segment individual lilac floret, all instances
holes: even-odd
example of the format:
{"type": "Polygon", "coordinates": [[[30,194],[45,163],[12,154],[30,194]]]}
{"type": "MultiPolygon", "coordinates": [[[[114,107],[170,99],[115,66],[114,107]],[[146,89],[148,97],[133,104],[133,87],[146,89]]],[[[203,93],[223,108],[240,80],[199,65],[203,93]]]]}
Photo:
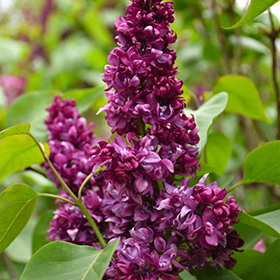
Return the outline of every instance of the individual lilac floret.
{"type": "MultiPolygon", "coordinates": [[[[75,101],[70,99],[64,100],[59,96],[55,96],[53,102],[48,110],[49,116],[45,122],[48,128],[49,142],[51,153],[49,157],[52,163],[60,175],[69,187],[75,192],[76,192],[84,180],[91,172],[93,165],[89,158],[99,152],[99,148],[93,145],[96,141],[92,130],[95,124],[91,123],[87,128],[85,118],[82,118],[76,107],[75,101]]],[[[46,168],[48,177],[60,186],[58,181],[46,163],[42,164],[46,168]]],[[[94,178],[91,178],[89,182],[90,186],[94,184],[94,178]]]]}

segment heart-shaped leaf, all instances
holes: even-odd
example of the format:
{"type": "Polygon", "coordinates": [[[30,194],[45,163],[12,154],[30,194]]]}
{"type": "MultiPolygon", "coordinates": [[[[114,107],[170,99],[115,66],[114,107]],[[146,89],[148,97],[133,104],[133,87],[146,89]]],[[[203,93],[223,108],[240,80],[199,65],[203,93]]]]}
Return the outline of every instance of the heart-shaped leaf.
{"type": "Polygon", "coordinates": [[[261,100],[257,89],[253,82],[248,78],[243,76],[237,75],[227,75],[221,77],[216,84],[213,90],[215,94],[224,91],[228,93],[228,102],[225,111],[239,114],[243,115],[248,116],[253,119],[261,120],[267,122],[271,122],[265,114],[264,107],[261,100]]]}
{"type": "Polygon", "coordinates": [[[246,184],[253,182],[269,182],[273,183],[280,184],[280,160],[279,162],[280,154],[280,141],[272,141],[261,146],[257,148],[250,152],[245,161],[244,166],[244,177],[242,181],[246,184]]]}
{"type": "Polygon", "coordinates": [[[12,241],[18,236],[27,223],[33,212],[36,203],[37,197],[37,193],[30,186],[23,184],[16,184],[3,191],[0,195],[0,253],[9,246],[12,241]]]}

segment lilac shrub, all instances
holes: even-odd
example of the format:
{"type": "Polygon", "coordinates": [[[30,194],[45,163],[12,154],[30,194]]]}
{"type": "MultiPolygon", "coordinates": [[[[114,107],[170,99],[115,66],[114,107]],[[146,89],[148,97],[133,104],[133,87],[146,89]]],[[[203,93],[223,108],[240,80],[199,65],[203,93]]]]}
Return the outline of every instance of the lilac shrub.
{"type": "MultiPolygon", "coordinates": [[[[184,115],[185,101],[182,96],[182,81],[175,77],[178,72],[174,65],[177,53],[168,47],[176,41],[176,36],[169,26],[174,20],[172,2],[163,2],[159,0],[132,0],[132,4],[127,7],[127,16],[116,20],[118,47],[113,50],[109,56],[103,79],[108,85],[107,91],[108,104],[99,110],[105,112],[105,117],[115,136],[108,141],[97,141],[92,132],[93,124],[86,126],[86,120],[80,116],[73,100],[64,100],[56,96],[49,110],[49,117],[46,123],[49,135],[49,143],[51,151],[50,159],[60,175],[76,195],[85,178],[92,172],[93,174],[83,190],[81,199],[108,243],[120,238],[120,243],[103,279],[128,279],[132,280],[161,279],[166,280],[179,278],[178,274],[186,268],[192,273],[195,268],[204,269],[205,265],[230,269],[234,266],[236,261],[231,255],[243,245],[243,241],[232,228],[240,211],[237,203],[232,196],[226,197],[226,190],[219,188],[216,181],[206,185],[207,174],[203,176],[195,186],[189,186],[190,179],[185,176],[196,177],[196,171],[199,167],[198,152],[198,130],[193,116],[184,115]],[[180,179],[180,187],[175,183],[180,179]]],[[[102,248],[97,239],[86,218],[78,207],[63,202],[51,222],[48,239],[60,240],[102,248]]],[[[48,177],[60,185],[46,165],[48,177]]],[[[61,195],[71,200],[70,196],[62,190],[61,195]]]]}

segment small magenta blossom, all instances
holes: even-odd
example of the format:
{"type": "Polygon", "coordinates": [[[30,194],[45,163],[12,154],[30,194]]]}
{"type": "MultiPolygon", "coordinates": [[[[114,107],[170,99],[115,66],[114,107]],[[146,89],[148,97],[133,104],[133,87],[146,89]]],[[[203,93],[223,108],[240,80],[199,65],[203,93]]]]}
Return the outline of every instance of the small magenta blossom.
{"type": "Polygon", "coordinates": [[[26,83],[26,78],[22,77],[17,77],[9,75],[1,75],[0,78],[0,87],[2,87],[4,93],[7,99],[7,102],[9,106],[17,97],[18,97],[22,94],[23,94],[26,83]]]}

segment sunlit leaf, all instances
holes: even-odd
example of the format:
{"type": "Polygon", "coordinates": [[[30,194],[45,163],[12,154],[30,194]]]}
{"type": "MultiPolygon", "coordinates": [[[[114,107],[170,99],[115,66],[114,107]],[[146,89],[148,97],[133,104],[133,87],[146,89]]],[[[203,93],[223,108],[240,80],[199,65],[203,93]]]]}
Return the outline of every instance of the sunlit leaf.
{"type": "Polygon", "coordinates": [[[228,93],[228,102],[225,111],[239,114],[243,115],[248,116],[253,119],[261,120],[267,122],[271,122],[265,114],[264,107],[261,100],[257,89],[253,82],[248,78],[243,76],[237,75],[227,75],[221,77],[218,81],[213,89],[214,93],[218,93],[224,91],[228,93]]]}
{"type": "Polygon", "coordinates": [[[207,133],[210,126],[212,125],[214,118],[218,116],[225,108],[227,103],[228,97],[227,93],[225,92],[220,92],[220,93],[211,98],[211,99],[198,108],[198,110],[194,111],[185,108],[185,112],[189,117],[190,113],[194,115],[196,124],[199,129],[199,133],[200,140],[198,146],[199,144],[199,152],[201,153],[206,143],[207,139],[207,133]]]}
{"type": "MultiPolygon", "coordinates": [[[[0,181],[7,176],[14,172],[19,170],[30,166],[34,164],[39,164],[45,161],[38,147],[34,141],[30,136],[22,134],[17,134],[19,135],[14,135],[3,138],[0,142],[0,152],[1,156],[0,167],[1,172],[0,173],[0,181]]],[[[43,145],[47,154],[50,154],[49,146],[46,144],[43,145]]]]}
{"type": "Polygon", "coordinates": [[[0,139],[4,138],[5,137],[20,134],[30,134],[30,127],[31,127],[29,123],[22,123],[8,128],[1,131],[0,134],[0,139]]]}
{"type": "Polygon", "coordinates": [[[245,14],[241,19],[241,20],[234,25],[230,27],[225,27],[223,28],[230,29],[236,28],[238,27],[246,23],[247,23],[255,18],[271,7],[274,4],[280,0],[251,0],[250,5],[247,10],[245,14]]]}
{"type": "Polygon", "coordinates": [[[55,241],[44,246],[36,252],[27,264],[25,269],[20,279],[21,280],[36,280],[40,279],[45,280],[59,280],[63,279],[72,280],[101,280],[108,266],[112,256],[118,244],[118,241],[107,244],[104,250],[98,250],[92,247],[75,245],[67,242],[59,241],[55,241]]]}
{"type": "Polygon", "coordinates": [[[3,191],[0,195],[0,253],[9,246],[12,241],[16,238],[25,226],[32,214],[36,203],[37,198],[37,194],[32,188],[27,185],[23,184],[16,184],[3,191]]]}

